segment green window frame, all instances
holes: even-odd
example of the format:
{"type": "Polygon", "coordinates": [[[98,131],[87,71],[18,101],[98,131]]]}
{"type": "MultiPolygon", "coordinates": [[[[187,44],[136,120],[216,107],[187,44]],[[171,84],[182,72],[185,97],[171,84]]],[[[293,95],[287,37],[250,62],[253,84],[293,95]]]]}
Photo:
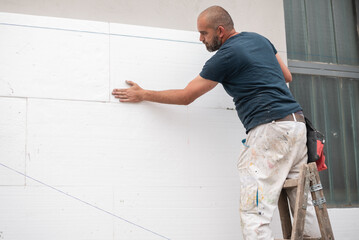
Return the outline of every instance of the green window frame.
{"type": "Polygon", "coordinates": [[[328,205],[332,207],[346,207],[359,206],[359,43],[359,26],[358,15],[359,0],[284,0],[287,47],[288,64],[293,76],[293,82],[289,85],[293,95],[301,105],[306,116],[310,118],[315,126],[326,135],[326,159],[328,170],[320,172],[322,182],[328,205]]]}

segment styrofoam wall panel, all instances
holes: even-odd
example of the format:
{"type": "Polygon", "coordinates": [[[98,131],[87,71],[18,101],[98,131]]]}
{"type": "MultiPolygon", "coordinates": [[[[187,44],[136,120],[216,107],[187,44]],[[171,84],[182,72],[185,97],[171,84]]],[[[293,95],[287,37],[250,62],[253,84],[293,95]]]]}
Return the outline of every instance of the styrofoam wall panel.
{"type": "MultiPolygon", "coordinates": [[[[200,72],[206,60],[212,55],[205,50],[205,46],[198,40],[198,33],[193,32],[145,27],[116,24],[111,23],[110,26],[111,39],[110,37],[111,50],[110,54],[111,62],[111,89],[129,87],[125,84],[125,80],[130,80],[136,82],[142,87],[155,90],[184,88],[190,80],[194,79],[200,72]]],[[[195,101],[192,105],[197,106],[213,108],[233,108],[233,101],[224,91],[222,86],[217,86],[216,88],[195,101]]],[[[114,97],[111,101],[118,101],[114,97]]]]}
{"type": "MultiPolygon", "coordinates": [[[[10,167],[15,168],[22,172],[25,172],[26,136],[26,99],[0,98],[0,162],[10,167]]],[[[0,185],[25,185],[25,178],[22,176],[14,173],[3,167],[0,167],[0,185]]]]}
{"type": "Polygon", "coordinates": [[[163,105],[145,104],[131,104],[84,102],[73,102],[53,100],[29,100],[28,127],[28,151],[32,161],[27,164],[29,175],[43,176],[49,183],[59,185],[110,185],[114,184],[123,185],[160,185],[164,180],[172,182],[176,174],[177,168],[182,158],[190,156],[186,148],[188,136],[186,108],[179,106],[171,107],[163,105]]]}
{"type": "Polygon", "coordinates": [[[239,139],[245,135],[234,110],[228,110],[233,104],[222,88],[218,87],[190,106],[175,106],[152,103],[126,104],[120,103],[110,95],[113,88],[127,87],[123,82],[128,79],[152,89],[183,88],[192,79],[198,75],[204,63],[210,56],[198,39],[198,33],[115,24],[105,24],[73,20],[73,28],[70,20],[8,14],[2,13],[0,17],[2,24],[0,30],[4,37],[0,41],[0,48],[4,53],[0,58],[1,64],[7,67],[0,69],[0,100],[9,113],[8,118],[1,119],[3,126],[10,124],[15,130],[7,130],[9,135],[16,130],[23,138],[15,144],[3,144],[21,148],[13,157],[23,165],[11,165],[18,173],[5,168],[0,171],[5,172],[2,183],[11,185],[0,189],[8,194],[0,199],[2,204],[0,222],[4,223],[1,233],[7,239],[18,239],[28,235],[32,239],[48,239],[53,235],[57,239],[161,239],[153,231],[172,239],[216,239],[220,236],[239,239],[238,188],[236,165],[239,139]],[[19,178],[23,187],[18,187],[8,176],[19,178]],[[30,178],[25,179],[20,173],[27,174],[30,178]],[[143,230],[140,225],[152,231],[143,230]]]}
{"type": "MultiPolygon", "coordinates": [[[[14,240],[25,239],[53,239],[57,240],[64,239],[112,239],[113,231],[114,218],[109,215],[71,198],[52,189],[41,186],[5,186],[0,188],[0,211],[1,215],[0,220],[0,229],[1,239],[10,239],[14,240]]],[[[75,193],[76,196],[109,211],[113,211],[113,203],[112,198],[113,194],[113,190],[111,186],[105,187],[84,187],[59,187],[63,192],[75,193]]]]}
{"type": "Polygon", "coordinates": [[[175,187],[162,187],[154,188],[150,187],[144,188],[117,188],[115,196],[116,208],[119,212],[125,210],[127,216],[139,216],[144,225],[150,226],[154,229],[164,229],[163,234],[167,234],[173,239],[219,239],[221,234],[223,237],[230,236],[226,239],[234,239],[240,235],[238,214],[237,207],[238,203],[237,199],[239,193],[236,187],[229,186],[223,187],[175,187]],[[132,209],[127,207],[132,205],[132,209]]]}
{"type": "Polygon", "coordinates": [[[65,99],[98,100],[105,101],[109,99],[109,47],[108,24],[103,23],[91,24],[86,26],[80,21],[74,21],[72,29],[69,20],[65,20],[64,24],[61,28],[61,19],[53,19],[49,22],[58,22],[52,26],[47,21],[52,18],[32,18],[19,16],[19,20],[15,24],[11,21],[16,16],[8,14],[0,14],[1,25],[0,32],[0,64],[2,68],[0,72],[0,95],[7,96],[35,97],[42,98],[65,99]],[[91,32],[100,30],[102,32],[91,32]]]}

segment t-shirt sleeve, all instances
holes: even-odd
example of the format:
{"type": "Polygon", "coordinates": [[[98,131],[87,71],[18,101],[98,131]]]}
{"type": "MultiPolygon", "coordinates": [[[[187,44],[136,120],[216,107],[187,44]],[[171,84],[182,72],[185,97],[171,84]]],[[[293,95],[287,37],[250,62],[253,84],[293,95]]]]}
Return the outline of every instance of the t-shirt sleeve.
{"type": "Polygon", "coordinates": [[[270,44],[273,50],[274,54],[277,54],[277,51],[273,44],[267,39],[267,40],[270,44]]]}
{"type": "Polygon", "coordinates": [[[228,74],[227,75],[228,69],[228,63],[227,65],[228,58],[225,57],[222,53],[218,52],[210,58],[205,64],[203,67],[201,73],[200,71],[200,76],[203,78],[221,83],[227,78],[228,74]]]}

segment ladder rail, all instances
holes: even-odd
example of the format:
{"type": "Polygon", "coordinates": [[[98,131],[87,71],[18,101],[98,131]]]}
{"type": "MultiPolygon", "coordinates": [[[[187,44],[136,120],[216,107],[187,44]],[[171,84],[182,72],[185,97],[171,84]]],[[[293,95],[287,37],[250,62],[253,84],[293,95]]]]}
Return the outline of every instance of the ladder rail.
{"type": "Polygon", "coordinates": [[[320,180],[319,173],[318,174],[316,163],[311,163],[303,165],[298,179],[289,179],[285,181],[278,203],[283,236],[284,240],[288,239],[293,240],[334,240],[334,236],[330,222],[323,191],[320,180]],[[305,218],[307,206],[307,200],[309,192],[311,193],[320,230],[321,238],[312,238],[303,236],[305,218]],[[289,211],[288,198],[285,189],[293,188],[297,186],[297,194],[293,219],[293,225],[292,225],[289,211]]]}

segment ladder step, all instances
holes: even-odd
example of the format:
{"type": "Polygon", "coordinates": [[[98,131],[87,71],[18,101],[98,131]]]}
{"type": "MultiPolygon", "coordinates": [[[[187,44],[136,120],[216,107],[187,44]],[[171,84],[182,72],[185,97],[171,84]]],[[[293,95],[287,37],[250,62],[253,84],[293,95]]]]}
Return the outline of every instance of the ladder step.
{"type": "Polygon", "coordinates": [[[283,187],[283,188],[287,189],[285,188],[290,188],[297,187],[298,185],[298,179],[287,179],[284,184],[283,187]]]}
{"type": "Polygon", "coordinates": [[[308,164],[304,164],[301,169],[299,174],[298,179],[288,179],[284,182],[282,191],[278,201],[278,206],[282,228],[283,238],[274,240],[315,240],[328,239],[334,240],[334,238],[325,201],[323,190],[317,168],[316,163],[310,163],[308,164]],[[318,238],[307,237],[303,237],[303,233],[307,204],[307,200],[308,194],[312,196],[313,202],[316,203],[315,209],[320,231],[322,237],[318,238]],[[293,225],[292,223],[289,211],[287,192],[284,189],[292,188],[297,187],[297,196],[294,208],[293,225]]]}

